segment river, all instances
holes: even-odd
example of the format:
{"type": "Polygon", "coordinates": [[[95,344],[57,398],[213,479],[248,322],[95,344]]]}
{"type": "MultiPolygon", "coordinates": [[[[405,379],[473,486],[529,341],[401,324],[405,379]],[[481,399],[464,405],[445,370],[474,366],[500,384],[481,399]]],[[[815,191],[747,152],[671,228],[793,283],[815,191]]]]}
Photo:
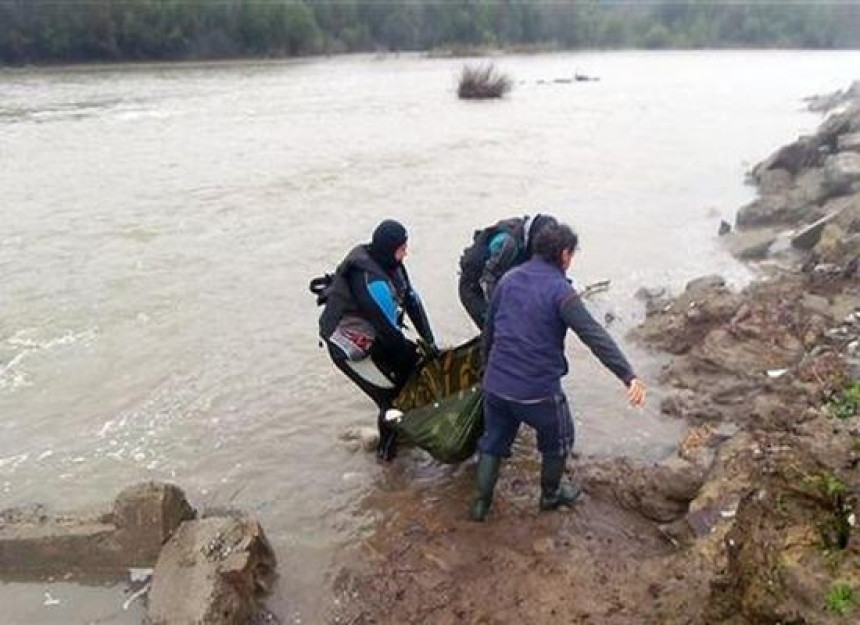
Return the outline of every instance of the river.
{"type": "MultiPolygon", "coordinates": [[[[716,238],[717,225],[753,196],[743,174],[775,148],[816,127],[821,117],[804,111],[802,97],[848,87],[860,66],[860,52],[725,52],[575,53],[499,57],[495,64],[514,79],[513,92],[501,102],[458,102],[454,84],[464,61],[412,55],[194,64],[151,64],[0,71],[0,276],[0,508],[36,501],[64,510],[105,502],[134,481],[153,479],[175,481],[197,506],[236,504],[258,515],[281,560],[281,583],[272,604],[286,622],[320,622],[330,596],[326,589],[340,553],[372,527],[374,515],[361,500],[395,473],[417,475],[425,489],[456,478],[415,451],[405,454],[391,467],[379,467],[371,455],[350,453],[338,438],[346,427],[373,424],[372,405],[333,368],[316,342],[316,309],[306,282],[334,265],[384,217],[397,217],[410,228],[410,270],[442,343],[455,344],[474,333],[456,295],[456,261],[474,229],[506,216],[545,211],[575,226],[582,243],[570,274],[579,286],[608,278],[612,288],[592,302],[596,313],[614,312],[612,329],[652,387],[661,363],[621,339],[643,313],[632,295],[640,285],[680,288],[690,277],[720,272],[737,286],[750,278],[716,238]],[[593,82],[568,82],[576,71],[600,78],[593,82]]],[[[670,452],[681,426],[659,416],[659,391],[641,413],[625,407],[622,387],[570,339],[571,374],[565,383],[577,409],[579,453],[658,458],[670,452]]],[[[81,602],[71,586],[51,590],[66,603],[42,605],[44,587],[0,585],[0,599],[11,623],[134,622],[112,593],[81,602]]]]}

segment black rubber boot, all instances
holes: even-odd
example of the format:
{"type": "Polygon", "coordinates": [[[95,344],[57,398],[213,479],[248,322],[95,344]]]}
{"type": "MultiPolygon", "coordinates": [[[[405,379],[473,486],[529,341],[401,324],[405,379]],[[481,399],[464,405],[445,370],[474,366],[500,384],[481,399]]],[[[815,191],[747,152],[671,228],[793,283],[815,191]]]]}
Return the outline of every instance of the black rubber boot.
{"type": "Polygon", "coordinates": [[[395,429],[385,421],[385,414],[388,409],[382,408],[379,413],[377,422],[379,434],[379,440],[376,451],[377,459],[384,462],[391,462],[397,457],[397,437],[395,429]]]}
{"type": "Polygon", "coordinates": [[[566,457],[552,457],[542,456],[540,509],[544,511],[554,510],[561,506],[568,506],[580,499],[582,492],[580,487],[576,485],[561,484],[562,477],[564,472],[566,457]]]}
{"type": "Polygon", "coordinates": [[[489,513],[492,503],[494,490],[498,477],[502,458],[481,453],[477,467],[477,497],[472,503],[470,509],[470,518],[474,521],[481,522],[485,521],[489,513]]]}

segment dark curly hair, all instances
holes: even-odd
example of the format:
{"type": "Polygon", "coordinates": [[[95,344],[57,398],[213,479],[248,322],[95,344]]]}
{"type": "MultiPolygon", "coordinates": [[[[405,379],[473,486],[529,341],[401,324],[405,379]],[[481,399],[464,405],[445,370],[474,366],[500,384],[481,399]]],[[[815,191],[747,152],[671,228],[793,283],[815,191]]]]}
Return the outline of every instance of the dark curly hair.
{"type": "Polygon", "coordinates": [[[544,228],[538,233],[534,242],[534,254],[537,256],[550,263],[561,264],[561,253],[566,250],[573,252],[578,248],[578,236],[567,224],[553,224],[544,228]]]}

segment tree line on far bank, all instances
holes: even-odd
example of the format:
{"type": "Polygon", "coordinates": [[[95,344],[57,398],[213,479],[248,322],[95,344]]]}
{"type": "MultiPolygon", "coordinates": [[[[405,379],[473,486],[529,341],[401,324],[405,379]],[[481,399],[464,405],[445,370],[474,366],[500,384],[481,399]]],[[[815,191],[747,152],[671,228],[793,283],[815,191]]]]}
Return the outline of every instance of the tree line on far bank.
{"type": "Polygon", "coordinates": [[[638,3],[608,0],[577,0],[546,2],[538,0],[0,0],[0,64],[285,56],[379,50],[396,51],[443,49],[546,47],[565,49],[592,48],[728,48],[733,47],[848,48],[860,46],[860,5],[842,2],[776,3],[771,0],[753,0],[725,3],[708,0],[675,0],[638,3]]]}

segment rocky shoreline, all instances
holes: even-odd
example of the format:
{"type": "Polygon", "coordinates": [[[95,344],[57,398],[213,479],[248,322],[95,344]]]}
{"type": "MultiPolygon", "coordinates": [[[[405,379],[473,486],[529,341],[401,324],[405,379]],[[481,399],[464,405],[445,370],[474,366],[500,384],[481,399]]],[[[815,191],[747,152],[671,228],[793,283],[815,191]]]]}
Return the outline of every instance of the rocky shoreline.
{"type": "Polygon", "coordinates": [[[855,524],[860,507],[860,121],[860,87],[812,101],[811,106],[842,108],[823,122],[817,133],[785,146],[753,169],[750,180],[758,186],[759,198],[738,211],[736,229],[726,240],[737,257],[755,263],[761,277],[740,292],[732,292],[718,275],[693,280],[675,299],[657,297],[658,291],[643,291],[648,315],[634,337],[647,346],[671,355],[659,382],[669,389],[660,411],[691,425],[675,456],[655,465],[625,459],[577,461],[576,471],[588,498],[567,513],[538,515],[534,460],[515,459],[502,476],[495,515],[485,526],[464,519],[473,476],[468,471],[430,499],[418,494],[374,494],[374,507],[399,511],[384,517],[363,550],[360,565],[343,568],[335,583],[339,598],[329,620],[336,623],[534,623],[654,624],[851,623],[860,619],[860,538],[855,524]]]}

